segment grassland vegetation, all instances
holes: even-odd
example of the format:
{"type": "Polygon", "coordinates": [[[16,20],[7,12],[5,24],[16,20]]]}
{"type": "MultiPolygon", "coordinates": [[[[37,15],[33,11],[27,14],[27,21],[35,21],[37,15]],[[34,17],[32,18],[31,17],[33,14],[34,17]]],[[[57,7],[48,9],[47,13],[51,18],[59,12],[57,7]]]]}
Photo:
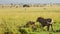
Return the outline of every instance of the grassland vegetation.
{"type": "MultiPolygon", "coordinates": [[[[36,31],[32,32],[32,28],[31,27],[27,28],[22,28],[22,30],[24,30],[28,32],[28,34],[41,34],[39,33],[44,34],[60,34],[60,32],[55,32],[41,31],[39,24],[40,25],[38,22],[36,22],[37,17],[41,17],[39,16],[46,18],[52,18],[54,21],[55,22],[57,23],[53,24],[53,27],[54,31],[59,30],[60,30],[60,7],[56,7],[58,6],[54,7],[34,7],[20,8],[0,8],[0,34],[8,34],[8,33],[12,34],[10,33],[15,34],[21,34],[21,31],[19,31],[20,28],[19,27],[24,25],[29,21],[34,21],[36,24],[38,26],[36,31]]],[[[46,30],[46,26],[44,29],[46,30]]]]}

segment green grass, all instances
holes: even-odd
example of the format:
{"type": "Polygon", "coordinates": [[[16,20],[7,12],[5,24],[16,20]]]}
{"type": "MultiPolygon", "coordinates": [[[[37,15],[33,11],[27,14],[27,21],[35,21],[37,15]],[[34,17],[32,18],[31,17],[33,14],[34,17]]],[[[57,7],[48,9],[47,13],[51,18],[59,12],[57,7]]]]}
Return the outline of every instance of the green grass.
{"type": "MultiPolygon", "coordinates": [[[[0,8],[0,34],[2,34],[7,31],[12,32],[14,33],[12,34],[19,34],[21,33],[17,30],[20,29],[18,27],[25,24],[29,21],[35,21],[37,24],[38,22],[36,22],[36,21],[37,17],[41,17],[39,16],[46,18],[51,18],[57,23],[53,24],[54,31],[55,30],[59,30],[60,28],[60,8],[58,7],[37,7],[39,8],[35,7],[36,8],[33,7],[29,8],[2,8],[4,9],[0,8]],[[44,9],[45,8],[47,9],[44,9]]],[[[50,32],[44,31],[40,31],[40,30],[39,28],[36,32],[32,32],[31,28],[24,28],[25,30],[29,32],[29,34],[59,34],[59,32],[50,32]]]]}

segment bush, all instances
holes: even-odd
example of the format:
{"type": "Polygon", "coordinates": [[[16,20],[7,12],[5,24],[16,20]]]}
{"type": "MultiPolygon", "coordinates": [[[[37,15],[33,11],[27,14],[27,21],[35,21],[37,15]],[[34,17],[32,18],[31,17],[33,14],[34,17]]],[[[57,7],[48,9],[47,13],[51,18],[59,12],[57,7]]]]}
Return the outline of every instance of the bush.
{"type": "Polygon", "coordinates": [[[28,33],[25,29],[21,29],[20,27],[19,32],[21,32],[21,34],[28,34],[28,33]]]}
{"type": "Polygon", "coordinates": [[[13,34],[13,32],[4,32],[4,34],[13,34]]]}

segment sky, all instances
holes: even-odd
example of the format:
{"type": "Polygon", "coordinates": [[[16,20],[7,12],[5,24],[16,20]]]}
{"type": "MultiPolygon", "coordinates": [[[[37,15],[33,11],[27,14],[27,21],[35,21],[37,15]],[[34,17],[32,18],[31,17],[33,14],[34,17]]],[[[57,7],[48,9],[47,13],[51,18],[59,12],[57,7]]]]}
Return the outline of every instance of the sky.
{"type": "Polygon", "coordinates": [[[60,3],[60,0],[0,0],[0,4],[8,4],[12,3],[17,4],[23,3],[24,4],[30,4],[41,3],[39,4],[44,3],[51,3],[49,2],[56,3],[60,3]]]}

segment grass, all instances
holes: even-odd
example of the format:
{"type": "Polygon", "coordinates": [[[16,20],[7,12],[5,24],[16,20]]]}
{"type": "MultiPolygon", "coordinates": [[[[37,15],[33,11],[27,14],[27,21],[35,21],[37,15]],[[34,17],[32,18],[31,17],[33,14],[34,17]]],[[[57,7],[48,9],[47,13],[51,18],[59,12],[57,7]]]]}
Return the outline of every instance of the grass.
{"type": "MultiPolygon", "coordinates": [[[[59,7],[36,7],[34,8],[34,7],[30,7],[30,8],[0,8],[0,34],[4,34],[4,32],[9,31],[9,32],[13,32],[13,34],[20,34],[20,32],[18,31],[18,27],[27,23],[26,22],[28,22],[28,21],[35,21],[37,23],[36,21],[37,17],[40,17],[40,16],[45,18],[52,18],[57,23],[53,24],[54,27],[53,26],[54,30],[60,30],[60,27],[59,26],[60,26],[60,8],[59,7]],[[44,8],[46,8],[44,9],[44,8]]],[[[29,34],[59,34],[59,32],[47,32],[47,31],[40,31],[40,29],[37,30],[36,32],[33,32],[31,31],[31,28],[27,28],[25,30],[29,32],[29,34]],[[29,31],[28,31],[29,30],[29,31]]]]}

